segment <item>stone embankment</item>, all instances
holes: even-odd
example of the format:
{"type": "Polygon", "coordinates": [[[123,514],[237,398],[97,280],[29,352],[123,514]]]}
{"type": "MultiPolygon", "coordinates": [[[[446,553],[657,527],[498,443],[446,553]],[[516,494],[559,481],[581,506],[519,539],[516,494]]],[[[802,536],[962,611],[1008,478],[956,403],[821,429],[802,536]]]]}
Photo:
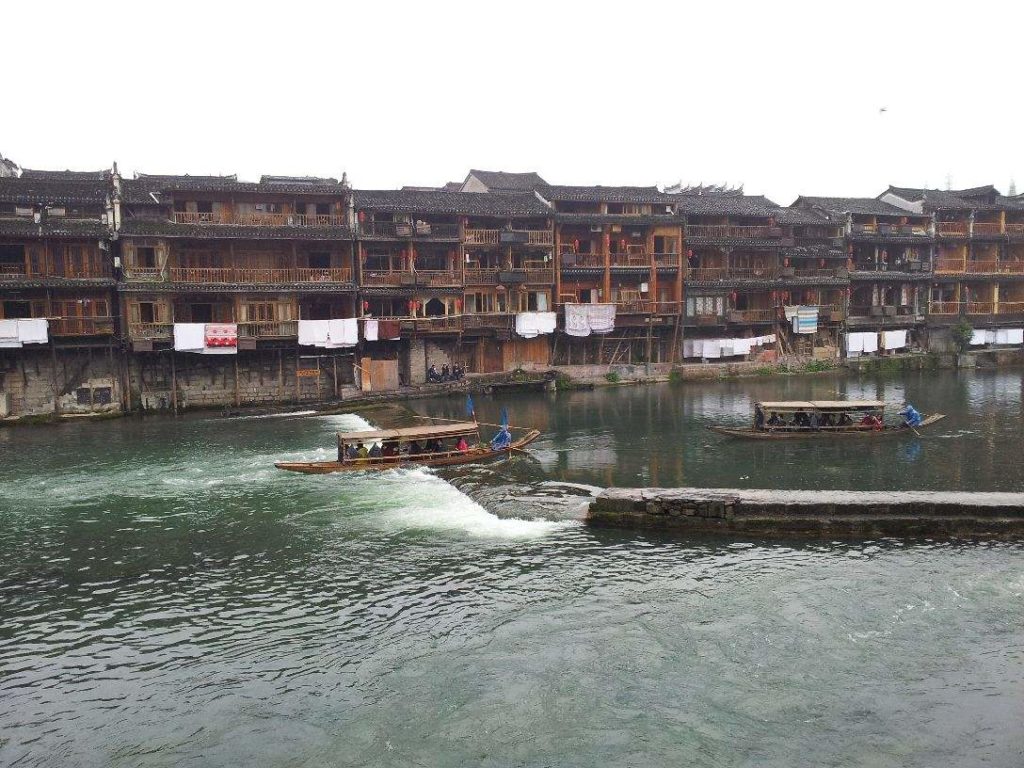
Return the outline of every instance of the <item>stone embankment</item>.
{"type": "Polygon", "coordinates": [[[1024,536],[1024,493],[817,491],[720,489],[685,488],[669,489],[650,488],[642,489],[611,488],[602,492],[590,505],[586,522],[596,526],[661,529],[678,533],[829,538],[944,536],[1024,536]]]}

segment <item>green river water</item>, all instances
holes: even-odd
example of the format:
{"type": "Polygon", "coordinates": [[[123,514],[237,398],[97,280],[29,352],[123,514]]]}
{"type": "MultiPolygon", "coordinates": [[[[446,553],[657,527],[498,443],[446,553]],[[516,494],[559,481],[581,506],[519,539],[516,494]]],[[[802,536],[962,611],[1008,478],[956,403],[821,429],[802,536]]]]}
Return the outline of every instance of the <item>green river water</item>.
{"type": "MultiPolygon", "coordinates": [[[[1024,491],[1022,372],[1017,371],[914,374],[899,378],[780,378],[475,399],[479,418],[493,421],[506,404],[513,421],[545,432],[524,456],[485,466],[309,477],[274,470],[273,460],[329,458],[335,430],[365,427],[375,413],[225,419],[204,415],[0,430],[0,765],[35,766],[945,766],[1024,766],[1024,546],[1018,543],[919,541],[816,542],[695,540],[586,528],[579,520],[593,491],[606,485],[1024,491]],[[739,442],[710,434],[708,423],[748,423],[754,399],[910,399],[920,410],[950,415],[921,438],[848,444],[739,442]]],[[[418,413],[461,419],[461,398],[410,403],[418,413]]]]}

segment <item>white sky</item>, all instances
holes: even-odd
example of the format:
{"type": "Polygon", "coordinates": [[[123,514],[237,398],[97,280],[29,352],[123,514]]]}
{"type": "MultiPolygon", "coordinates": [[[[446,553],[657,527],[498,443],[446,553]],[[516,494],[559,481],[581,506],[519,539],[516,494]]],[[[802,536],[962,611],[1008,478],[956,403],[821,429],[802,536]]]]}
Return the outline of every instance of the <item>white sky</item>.
{"type": "Polygon", "coordinates": [[[345,3],[109,2],[49,2],[5,3],[0,19],[0,58],[4,73],[0,152],[26,167],[93,170],[117,160],[122,173],[233,173],[252,181],[262,173],[337,176],[346,170],[357,189],[461,181],[470,167],[511,171],[536,170],[550,182],[568,184],[741,183],[786,205],[798,194],[875,196],[887,185],[973,186],[992,182],[1005,193],[1012,177],[1024,188],[1024,96],[1021,89],[1024,6],[1017,2],[616,2],[359,2],[345,3]]]}

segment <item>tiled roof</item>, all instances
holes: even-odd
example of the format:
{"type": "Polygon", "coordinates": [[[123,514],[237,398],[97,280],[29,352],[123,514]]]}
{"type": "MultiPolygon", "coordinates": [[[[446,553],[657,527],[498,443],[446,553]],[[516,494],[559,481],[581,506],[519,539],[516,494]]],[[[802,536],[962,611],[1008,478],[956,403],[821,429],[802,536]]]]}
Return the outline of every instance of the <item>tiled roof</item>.
{"type": "Polygon", "coordinates": [[[660,192],[656,187],[586,186],[545,185],[537,188],[537,192],[548,201],[579,202],[632,203],[637,204],[653,203],[658,204],[673,204],[677,197],[660,192]]]}
{"type": "Polygon", "coordinates": [[[790,207],[780,207],[775,215],[776,221],[781,225],[794,225],[798,226],[805,225],[828,225],[831,221],[830,217],[821,212],[816,210],[790,207]]]}
{"type": "Polygon", "coordinates": [[[123,220],[119,233],[124,235],[174,237],[203,239],[236,239],[259,240],[281,239],[288,240],[346,240],[351,238],[351,231],[346,227],[276,227],[204,224],[180,224],[166,220],[157,220],[146,218],[128,218],[123,220]]]}
{"type": "Polygon", "coordinates": [[[500,171],[488,171],[473,169],[468,174],[475,177],[491,191],[522,192],[528,192],[543,186],[547,186],[547,182],[535,172],[521,172],[515,173],[500,171]]]}
{"type": "Polygon", "coordinates": [[[103,204],[108,196],[108,187],[106,183],[96,180],[76,180],[3,177],[0,181],[0,202],[7,202],[48,205],[53,204],[103,204]]]}
{"type": "Polygon", "coordinates": [[[1013,198],[1005,198],[991,185],[955,190],[947,190],[912,188],[890,186],[884,194],[892,194],[910,202],[923,202],[925,210],[952,209],[959,210],[982,209],[997,209],[1003,207],[1014,207],[1012,202],[1008,203],[1013,198]]]}
{"type": "Polygon", "coordinates": [[[833,197],[799,196],[790,208],[797,208],[808,207],[819,210],[831,215],[853,214],[895,216],[913,216],[914,214],[896,206],[874,198],[833,197]]]}
{"type": "Polygon", "coordinates": [[[96,181],[108,183],[111,176],[111,170],[85,171],[72,171],[68,170],[60,171],[52,170],[22,169],[21,178],[63,181],[96,181]]]}
{"type": "Polygon", "coordinates": [[[776,203],[760,195],[746,195],[740,196],[716,195],[673,195],[668,197],[678,205],[679,212],[683,214],[700,215],[727,215],[761,217],[778,216],[782,208],[776,203]]]}
{"type": "Polygon", "coordinates": [[[361,210],[416,214],[477,215],[484,216],[551,216],[552,210],[533,195],[523,194],[473,193],[434,191],[395,190],[354,190],[355,209],[361,210]]]}
{"type": "Polygon", "coordinates": [[[260,183],[238,181],[237,175],[218,176],[160,175],[138,174],[132,181],[142,185],[147,191],[160,192],[215,192],[273,194],[303,194],[336,195],[343,194],[347,189],[334,179],[312,179],[304,177],[262,177],[260,183]]]}
{"type": "Polygon", "coordinates": [[[37,224],[30,218],[18,218],[0,219],[0,234],[7,236],[35,238],[42,237],[65,238],[106,238],[109,234],[107,226],[99,221],[68,219],[49,217],[43,224],[37,224]]]}

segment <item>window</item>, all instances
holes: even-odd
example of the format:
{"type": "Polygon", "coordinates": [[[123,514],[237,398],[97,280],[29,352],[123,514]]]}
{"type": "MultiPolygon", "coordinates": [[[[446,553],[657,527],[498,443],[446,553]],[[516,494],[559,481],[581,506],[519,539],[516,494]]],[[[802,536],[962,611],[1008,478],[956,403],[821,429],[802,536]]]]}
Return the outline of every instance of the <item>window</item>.
{"type": "Polygon", "coordinates": [[[518,299],[518,311],[523,312],[544,312],[548,311],[549,303],[549,296],[547,291],[529,291],[520,293],[518,299]]]}
{"type": "Polygon", "coordinates": [[[198,213],[202,213],[213,214],[213,204],[214,203],[210,202],[201,201],[196,203],[196,209],[198,213]]]}
{"type": "Polygon", "coordinates": [[[182,200],[175,200],[173,206],[174,213],[175,212],[183,213],[187,211],[187,206],[186,201],[182,200]]]}
{"type": "Polygon", "coordinates": [[[677,239],[673,237],[657,236],[653,237],[654,243],[654,251],[658,254],[673,254],[677,253],[677,239]]]}
{"type": "Polygon", "coordinates": [[[8,319],[27,319],[32,317],[31,306],[30,302],[26,301],[4,301],[2,305],[3,311],[3,318],[8,319]]]}
{"type": "Polygon", "coordinates": [[[154,247],[138,247],[136,250],[136,266],[147,268],[156,268],[156,252],[154,247]]]}
{"type": "Polygon", "coordinates": [[[152,323],[156,322],[155,318],[157,315],[155,308],[155,304],[151,302],[141,302],[138,304],[139,316],[139,322],[144,323],[152,323]]]}
{"type": "Polygon", "coordinates": [[[331,208],[329,203],[317,203],[315,207],[317,217],[318,216],[329,216],[331,213],[331,208]]]}
{"type": "Polygon", "coordinates": [[[719,316],[724,314],[724,296],[693,296],[686,299],[686,313],[688,317],[701,316],[719,316]]]}
{"type": "Polygon", "coordinates": [[[330,267],[331,258],[330,253],[317,252],[319,253],[310,253],[308,257],[308,263],[310,268],[317,269],[326,269],[330,267]]]}
{"type": "Polygon", "coordinates": [[[255,211],[261,213],[278,213],[280,208],[279,203],[257,203],[253,206],[255,211]]]}
{"type": "Polygon", "coordinates": [[[87,406],[91,405],[91,388],[84,387],[76,389],[76,403],[80,406],[87,406]]]}
{"type": "Polygon", "coordinates": [[[16,244],[0,244],[0,274],[18,272],[24,271],[25,261],[25,249],[24,245],[16,244]]]}

